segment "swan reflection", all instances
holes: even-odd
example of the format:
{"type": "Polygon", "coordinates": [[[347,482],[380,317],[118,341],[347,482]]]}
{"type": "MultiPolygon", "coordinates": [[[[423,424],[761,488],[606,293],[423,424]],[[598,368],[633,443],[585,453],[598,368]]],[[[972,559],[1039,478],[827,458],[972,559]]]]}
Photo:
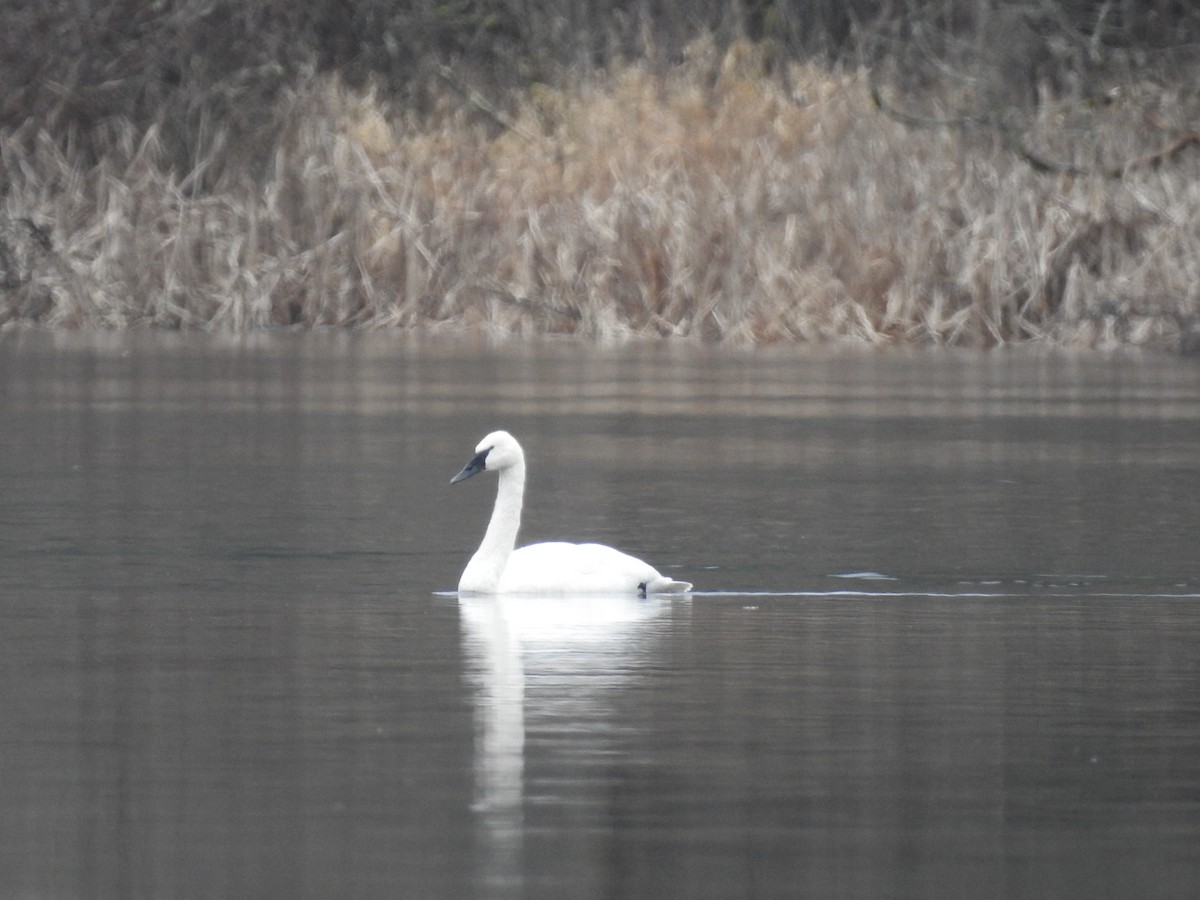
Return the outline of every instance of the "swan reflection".
{"type": "Polygon", "coordinates": [[[668,598],[620,596],[558,597],[524,595],[459,596],[463,640],[470,681],[474,685],[476,729],[473,809],[480,827],[484,881],[494,889],[520,886],[525,790],[526,734],[536,722],[576,733],[567,740],[588,743],[579,752],[597,753],[604,750],[602,737],[578,727],[582,721],[595,722],[608,707],[614,691],[630,680],[649,659],[658,631],[652,623],[673,605],[668,598]]]}

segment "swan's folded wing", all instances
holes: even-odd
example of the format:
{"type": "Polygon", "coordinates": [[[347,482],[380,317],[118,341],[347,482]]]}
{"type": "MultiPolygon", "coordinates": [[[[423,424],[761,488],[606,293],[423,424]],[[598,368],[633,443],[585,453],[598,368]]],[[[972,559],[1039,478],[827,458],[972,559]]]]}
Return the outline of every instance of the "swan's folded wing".
{"type": "Polygon", "coordinates": [[[665,577],[647,563],[611,547],[598,544],[577,544],[561,542],[546,542],[519,548],[510,556],[500,583],[500,591],[506,593],[651,593],[684,592],[692,586],[665,577]]]}

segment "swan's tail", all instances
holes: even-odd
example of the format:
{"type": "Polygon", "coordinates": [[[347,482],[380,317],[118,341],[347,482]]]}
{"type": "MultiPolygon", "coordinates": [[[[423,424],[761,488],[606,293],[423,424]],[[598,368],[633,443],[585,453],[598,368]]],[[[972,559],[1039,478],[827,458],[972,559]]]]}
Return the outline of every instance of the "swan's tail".
{"type": "Polygon", "coordinates": [[[674,580],[664,576],[651,581],[645,586],[645,592],[647,595],[654,594],[670,594],[685,593],[691,591],[693,586],[691,583],[674,580]]]}

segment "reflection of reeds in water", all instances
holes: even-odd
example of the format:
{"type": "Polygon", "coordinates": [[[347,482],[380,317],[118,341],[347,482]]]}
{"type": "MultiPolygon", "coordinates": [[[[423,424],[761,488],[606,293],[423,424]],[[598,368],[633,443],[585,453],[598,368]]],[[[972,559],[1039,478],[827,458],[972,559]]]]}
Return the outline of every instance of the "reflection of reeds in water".
{"type": "Polygon", "coordinates": [[[1086,344],[1120,341],[1176,348],[1197,342],[1200,266],[1192,227],[1200,201],[1187,160],[1114,178],[1041,174],[1007,151],[947,129],[909,128],[878,112],[860,75],[796,64],[783,77],[765,76],[743,44],[722,56],[703,43],[666,76],[632,64],[563,90],[533,89],[500,129],[458,97],[421,122],[394,116],[372,93],[350,91],[332,78],[289,93],[272,115],[283,125],[266,176],[241,178],[219,141],[191,174],[171,170],[156,131],[113,122],[101,162],[85,165],[45,134],[18,132],[0,138],[12,181],[6,208],[53,225],[58,256],[79,283],[48,273],[50,298],[35,318],[52,325],[242,328],[270,325],[374,325],[512,333],[571,332],[590,336],[681,335],[749,342],[840,339],[985,345],[1035,338],[1086,344]]]}

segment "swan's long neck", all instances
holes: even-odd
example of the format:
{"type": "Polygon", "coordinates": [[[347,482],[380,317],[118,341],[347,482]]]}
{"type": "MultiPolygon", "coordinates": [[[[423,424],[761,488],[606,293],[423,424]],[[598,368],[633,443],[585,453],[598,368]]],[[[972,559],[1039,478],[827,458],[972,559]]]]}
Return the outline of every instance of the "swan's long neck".
{"type": "Polygon", "coordinates": [[[478,549],[469,562],[460,581],[460,590],[484,592],[494,592],[514,547],[519,530],[525,480],[525,466],[522,459],[514,465],[500,470],[496,500],[486,532],[478,549]]]}

